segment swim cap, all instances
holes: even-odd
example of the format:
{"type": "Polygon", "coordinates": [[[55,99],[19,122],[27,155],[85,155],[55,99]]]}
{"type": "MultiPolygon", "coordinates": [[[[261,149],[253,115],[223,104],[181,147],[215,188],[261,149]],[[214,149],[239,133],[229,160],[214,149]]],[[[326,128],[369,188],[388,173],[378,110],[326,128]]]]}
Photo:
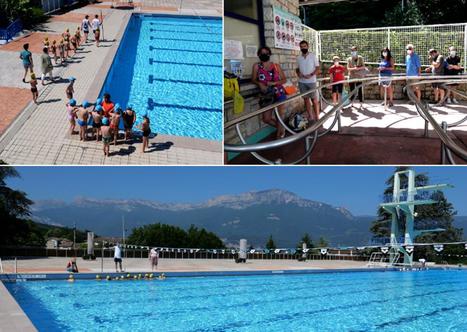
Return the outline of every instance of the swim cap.
{"type": "Polygon", "coordinates": [[[114,108],[116,109],[114,110],[121,110],[121,107],[119,103],[116,103],[114,108]]]}
{"type": "Polygon", "coordinates": [[[90,103],[89,102],[85,100],[86,101],[83,101],[82,105],[85,109],[86,108],[90,106],[90,103]]]}
{"type": "Polygon", "coordinates": [[[31,79],[36,79],[36,77],[35,73],[31,73],[30,77],[31,75],[31,79]]]}
{"type": "Polygon", "coordinates": [[[69,102],[70,107],[71,106],[75,106],[76,104],[76,100],[74,99],[70,99],[69,102]]]}
{"type": "Polygon", "coordinates": [[[71,82],[76,80],[76,78],[74,77],[70,77],[69,80],[71,82]]]}
{"type": "Polygon", "coordinates": [[[108,125],[109,123],[109,121],[105,116],[102,120],[102,124],[104,125],[108,125]]]}
{"type": "Polygon", "coordinates": [[[101,105],[102,101],[102,99],[101,98],[97,98],[95,104],[97,105],[101,105]]]}
{"type": "Polygon", "coordinates": [[[95,108],[96,111],[99,112],[103,111],[103,109],[101,105],[97,105],[95,108]]]}

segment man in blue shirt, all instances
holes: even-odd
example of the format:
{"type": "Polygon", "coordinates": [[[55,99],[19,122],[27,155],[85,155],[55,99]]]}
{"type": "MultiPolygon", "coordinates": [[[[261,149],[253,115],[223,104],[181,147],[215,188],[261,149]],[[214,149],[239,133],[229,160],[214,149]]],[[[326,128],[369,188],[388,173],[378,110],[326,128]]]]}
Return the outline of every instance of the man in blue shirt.
{"type": "MultiPolygon", "coordinates": [[[[406,48],[407,52],[406,61],[406,76],[409,77],[417,77],[421,75],[421,68],[420,57],[416,54],[414,50],[414,46],[412,44],[408,44],[406,48]]],[[[419,102],[421,99],[421,92],[418,86],[414,86],[414,91],[419,102]]],[[[414,79],[409,81],[414,82],[414,79]]]]}
{"type": "Polygon", "coordinates": [[[29,68],[31,75],[33,72],[33,65],[32,54],[29,50],[29,44],[27,43],[23,45],[23,49],[24,49],[20,54],[20,59],[22,60],[23,66],[25,70],[24,76],[23,78],[23,82],[26,83],[25,79],[29,68]]]}

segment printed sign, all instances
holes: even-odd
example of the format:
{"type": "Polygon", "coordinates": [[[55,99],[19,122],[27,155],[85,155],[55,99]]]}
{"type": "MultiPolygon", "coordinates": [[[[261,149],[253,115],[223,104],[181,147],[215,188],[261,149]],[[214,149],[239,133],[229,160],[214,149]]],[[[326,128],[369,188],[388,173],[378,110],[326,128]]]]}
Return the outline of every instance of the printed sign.
{"type": "Polygon", "coordinates": [[[322,255],[326,255],[327,253],[327,249],[325,248],[321,249],[320,250],[320,251],[322,255]]]}
{"type": "Polygon", "coordinates": [[[303,249],[303,252],[306,253],[310,250],[308,249],[303,249]]]}
{"type": "Polygon", "coordinates": [[[406,246],[405,245],[405,249],[408,254],[411,254],[413,252],[414,248],[414,246],[410,245],[406,246]]]}
{"type": "Polygon", "coordinates": [[[245,45],[245,49],[246,57],[249,58],[255,58],[257,57],[257,53],[258,47],[255,45],[245,45]]]}
{"type": "Polygon", "coordinates": [[[387,247],[381,247],[381,251],[384,255],[385,254],[389,251],[389,248],[387,247]]]}
{"type": "Polygon", "coordinates": [[[275,249],[275,251],[273,252],[277,253],[275,254],[280,253],[281,250],[279,249],[275,249]]]}
{"type": "Polygon", "coordinates": [[[274,27],[274,31],[275,47],[277,48],[295,50],[299,50],[299,44],[303,38],[303,33],[300,18],[285,11],[277,7],[273,7],[274,27]]]}
{"type": "Polygon", "coordinates": [[[255,253],[255,249],[251,249],[250,252],[251,254],[255,253]]]}
{"type": "Polygon", "coordinates": [[[243,50],[242,43],[241,41],[233,40],[224,40],[224,59],[231,60],[238,60],[243,59],[243,50]]]}

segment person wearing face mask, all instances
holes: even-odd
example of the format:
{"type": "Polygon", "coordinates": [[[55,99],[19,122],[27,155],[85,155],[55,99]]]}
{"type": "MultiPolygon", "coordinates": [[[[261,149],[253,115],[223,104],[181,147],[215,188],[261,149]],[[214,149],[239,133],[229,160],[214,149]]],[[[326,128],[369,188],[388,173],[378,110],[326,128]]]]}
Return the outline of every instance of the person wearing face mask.
{"type": "MultiPolygon", "coordinates": [[[[286,100],[286,94],[283,85],[286,81],[286,77],[279,64],[274,63],[270,61],[271,51],[270,47],[261,47],[257,52],[260,62],[253,65],[252,76],[252,82],[258,86],[261,91],[261,95],[259,103],[261,107],[265,107],[273,103],[274,103],[286,100]]],[[[273,110],[271,110],[263,113],[263,121],[268,124],[277,128],[277,138],[283,138],[285,135],[285,128],[275,119],[273,119],[273,110]]],[[[285,112],[285,105],[280,105],[278,109],[280,115],[283,119],[285,112]]]]}
{"type": "MultiPolygon", "coordinates": [[[[445,75],[458,75],[462,73],[463,68],[459,65],[461,60],[459,56],[457,54],[456,50],[454,46],[450,46],[452,47],[449,47],[449,55],[446,59],[447,65],[447,67],[445,71],[445,75]]],[[[448,90],[448,94],[447,103],[451,103],[458,104],[458,102],[455,97],[455,96],[452,92],[448,90]]],[[[451,87],[455,87],[459,85],[457,84],[450,84],[451,87]]]]}
{"type": "MultiPolygon", "coordinates": [[[[406,59],[406,76],[409,77],[416,77],[421,76],[421,64],[419,55],[415,52],[414,47],[412,44],[408,44],[406,47],[407,54],[406,59]]],[[[414,86],[414,92],[419,102],[421,99],[421,92],[418,86],[414,86]]],[[[414,82],[413,78],[408,82],[414,82]]]]}
{"type": "MultiPolygon", "coordinates": [[[[351,56],[347,60],[347,69],[349,73],[349,80],[365,77],[366,69],[363,57],[358,55],[358,51],[356,46],[351,46],[351,56]]],[[[361,104],[363,101],[363,88],[361,87],[361,83],[357,82],[352,82],[354,83],[349,83],[350,90],[353,91],[358,86],[358,98],[361,104]]],[[[356,98],[356,94],[352,98],[352,103],[356,98]]]]}
{"type": "Polygon", "coordinates": [[[317,88],[317,74],[319,74],[319,63],[316,55],[309,51],[308,41],[302,40],[299,45],[300,45],[301,54],[297,58],[297,67],[296,72],[299,78],[299,89],[301,94],[309,91],[313,91],[304,98],[309,121],[315,121],[319,120],[320,105],[316,88],[317,88]],[[312,112],[312,107],[310,97],[313,101],[313,108],[314,112],[312,112]]]}
{"type": "Polygon", "coordinates": [[[345,80],[345,74],[346,68],[342,65],[340,63],[340,59],[338,56],[334,56],[333,59],[333,65],[330,67],[329,72],[331,80],[331,82],[336,84],[332,84],[332,95],[333,105],[337,105],[341,98],[341,96],[343,89],[343,83],[337,83],[345,80]]]}
{"type": "MultiPolygon", "coordinates": [[[[441,76],[445,74],[445,63],[444,56],[438,53],[437,49],[429,49],[429,55],[430,67],[426,69],[426,73],[431,73],[436,76],[441,76]]],[[[432,82],[432,86],[434,90],[434,102],[436,106],[442,106],[445,95],[445,91],[442,87],[443,83],[437,82],[432,82]]]]}
{"type": "Polygon", "coordinates": [[[384,89],[388,90],[387,91],[387,96],[389,99],[388,107],[393,107],[393,90],[391,84],[392,82],[390,78],[392,76],[394,68],[394,61],[391,54],[389,48],[384,48],[381,52],[381,61],[378,68],[380,80],[380,94],[384,99],[384,89]]]}

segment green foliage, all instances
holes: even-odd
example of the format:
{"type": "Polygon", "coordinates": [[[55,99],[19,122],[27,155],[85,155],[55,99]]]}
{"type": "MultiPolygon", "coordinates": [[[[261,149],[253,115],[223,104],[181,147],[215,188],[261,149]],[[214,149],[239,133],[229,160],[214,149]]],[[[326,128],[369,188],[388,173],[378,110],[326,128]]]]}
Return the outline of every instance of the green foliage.
{"type": "Polygon", "coordinates": [[[272,236],[271,234],[265,246],[266,248],[267,249],[272,250],[276,249],[276,245],[272,237],[272,236]]]}
{"type": "Polygon", "coordinates": [[[322,235],[319,239],[317,246],[318,247],[320,248],[324,247],[328,247],[329,245],[329,243],[322,235]]]}
{"type": "Polygon", "coordinates": [[[421,12],[419,8],[415,2],[409,2],[403,11],[402,6],[395,6],[390,10],[386,12],[384,17],[383,26],[394,26],[417,25],[423,25],[423,17],[421,12]]]}
{"type": "Polygon", "coordinates": [[[298,244],[297,245],[298,248],[302,248],[303,243],[306,243],[308,249],[309,248],[313,248],[313,244],[311,238],[308,233],[305,233],[298,244]]]}
{"type": "Polygon", "coordinates": [[[39,23],[43,22],[46,18],[42,9],[40,1],[22,0],[0,0],[0,27],[5,27],[9,24],[15,20],[19,18],[23,23],[23,27],[29,28],[39,23]]]}
{"type": "Polygon", "coordinates": [[[214,249],[223,248],[225,247],[221,239],[217,235],[204,229],[198,229],[192,224],[188,231],[186,231],[179,227],[158,223],[156,224],[147,225],[134,229],[126,242],[137,245],[182,248],[193,248],[214,249]]]}

